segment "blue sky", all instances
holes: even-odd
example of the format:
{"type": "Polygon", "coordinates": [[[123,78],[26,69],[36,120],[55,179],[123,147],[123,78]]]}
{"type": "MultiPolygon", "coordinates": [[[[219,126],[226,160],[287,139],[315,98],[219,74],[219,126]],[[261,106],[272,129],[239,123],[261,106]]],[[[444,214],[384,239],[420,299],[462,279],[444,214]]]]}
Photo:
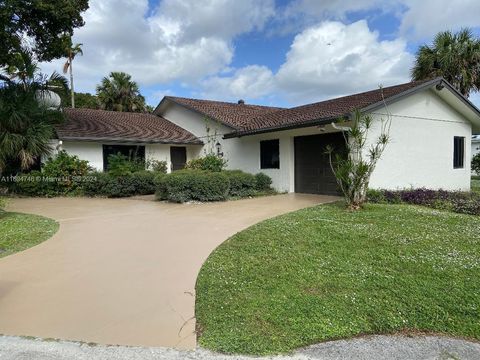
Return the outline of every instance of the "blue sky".
{"type": "MultiPolygon", "coordinates": [[[[233,101],[243,98],[249,103],[288,106],[311,102],[376,88],[379,84],[390,85],[407,81],[415,52],[420,44],[429,43],[436,32],[470,27],[480,37],[480,2],[468,0],[451,1],[439,0],[345,0],[341,1],[327,0],[163,0],[159,1],[135,0],[90,0],[90,8],[85,14],[86,25],[75,32],[73,41],[83,43],[84,56],[76,58],[74,65],[77,91],[94,92],[96,84],[111,71],[124,71],[131,74],[138,83],[149,104],[155,106],[164,95],[171,95],[233,101]]],[[[42,66],[45,72],[61,69],[62,59],[42,66]]],[[[480,97],[474,93],[471,100],[480,105],[480,97]]]]}

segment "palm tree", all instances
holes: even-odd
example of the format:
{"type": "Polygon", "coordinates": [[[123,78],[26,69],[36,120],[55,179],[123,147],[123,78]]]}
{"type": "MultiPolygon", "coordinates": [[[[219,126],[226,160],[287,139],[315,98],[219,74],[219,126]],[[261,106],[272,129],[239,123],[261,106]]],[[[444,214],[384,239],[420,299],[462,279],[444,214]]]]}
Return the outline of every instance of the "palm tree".
{"type": "Polygon", "coordinates": [[[78,43],[73,46],[71,46],[71,42],[67,49],[66,54],[67,52],[67,60],[64,65],[63,69],[63,73],[66,74],[69,70],[70,80],[71,102],[72,109],[73,108],[75,108],[74,90],[73,73],[73,61],[77,54],[83,55],[83,50],[82,52],[81,46],[83,46],[83,44],[78,44],[78,43]]]}
{"type": "Polygon", "coordinates": [[[54,93],[66,92],[68,85],[66,78],[55,72],[49,77],[38,72],[38,67],[28,51],[22,51],[18,56],[18,61],[12,66],[6,70],[6,75],[0,75],[0,80],[4,83],[0,84],[0,172],[4,172],[6,168],[13,172],[28,169],[38,158],[51,153],[50,141],[54,135],[54,125],[63,121],[63,115],[56,107],[60,103],[55,104],[54,93]]]}
{"type": "Polygon", "coordinates": [[[131,80],[131,75],[121,72],[111,72],[108,77],[103,77],[101,84],[97,86],[97,96],[103,109],[115,111],[136,112],[144,112],[146,107],[145,104],[145,99],[140,93],[137,83],[131,80]]]}
{"type": "Polygon", "coordinates": [[[14,58],[11,64],[4,70],[6,77],[2,75],[2,80],[7,81],[19,81],[26,90],[29,83],[33,80],[40,70],[37,63],[34,61],[33,56],[31,51],[27,49],[23,49],[19,52],[14,54],[14,58]]]}
{"type": "Polygon", "coordinates": [[[54,124],[60,123],[63,119],[62,112],[50,108],[39,100],[39,92],[43,91],[42,86],[35,84],[25,88],[22,83],[9,82],[0,87],[0,172],[4,172],[7,168],[13,173],[19,170],[25,170],[30,168],[34,164],[36,159],[40,157],[51,153],[50,141],[55,135],[54,128],[54,124]]]}
{"type": "Polygon", "coordinates": [[[438,33],[435,37],[432,46],[426,45],[421,46],[417,52],[415,64],[411,71],[413,80],[423,80],[442,76],[449,82],[462,94],[467,97],[473,91],[475,92],[480,90],[480,39],[474,37],[473,33],[468,29],[463,29],[456,33],[448,31],[438,33]]]}

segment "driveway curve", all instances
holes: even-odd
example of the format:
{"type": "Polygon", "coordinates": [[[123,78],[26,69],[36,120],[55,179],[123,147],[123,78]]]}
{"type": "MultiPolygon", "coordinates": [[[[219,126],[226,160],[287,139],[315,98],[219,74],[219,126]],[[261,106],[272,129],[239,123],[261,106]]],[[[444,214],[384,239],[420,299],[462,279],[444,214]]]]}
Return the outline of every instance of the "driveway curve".
{"type": "Polygon", "coordinates": [[[321,203],[333,201],[336,197],[296,194],[274,196],[218,203],[198,204],[171,204],[152,201],[149,197],[122,199],[92,199],[88,198],[16,199],[11,201],[7,210],[38,214],[53,218],[60,222],[60,229],[53,237],[42,244],[0,260],[0,334],[31,336],[118,345],[174,347],[181,349],[192,349],[196,346],[194,310],[194,290],[196,278],[201,266],[213,249],[233,234],[262,220],[284,213],[321,203]]]}

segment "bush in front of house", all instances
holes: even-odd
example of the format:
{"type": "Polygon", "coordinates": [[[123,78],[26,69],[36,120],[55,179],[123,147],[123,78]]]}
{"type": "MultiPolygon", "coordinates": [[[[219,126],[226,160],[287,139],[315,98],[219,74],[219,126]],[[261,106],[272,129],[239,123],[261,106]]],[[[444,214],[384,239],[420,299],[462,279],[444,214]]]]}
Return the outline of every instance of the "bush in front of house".
{"type": "Polygon", "coordinates": [[[423,188],[409,189],[395,191],[385,190],[374,190],[370,189],[367,194],[369,203],[378,203],[397,204],[401,203],[425,206],[437,209],[453,211],[459,213],[474,215],[480,215],[480,195],[473,192],[447,191],[443,190],[433,190],[423,188]]]}
{"type": "Polygon", "coordinates": [[[131,159],[126,156],[119,153],[120,154],[112,154],[108,156],[108,173],[113,176],[124,176],[129,175],[136,172],[145,170],[145,162],[139,159],[131,159]]]}
{"type": "Polygon", "coordinates": [[[201,170],[207,171],[218,172],[222,171],[226,166],[227,162],[226,160],[218,156],[210,154],[203,157],[195,159],[190,160],[186,165],[186,169],[201,170]]]}
{"type": "Polygon", "coordinates": [[[70,155],[64,151],[61,151],[55,156],[48,158],[42,168],[42,171],[34,171],[17,175],[16,181],[10,184],[11,190],[18,194],[30,196],[47,196],[74,195],[82,193],[82,184],[84,179],[91,170],[88,161],[80,160],[76,155],[70,155]]]}
{"type": "Polygon", "coordinates": [[[244,197],[253,196],[256,191],[256,179],[255,175],[238,170],[226,170],[222,172],[228,177],[230,185],[229,195],[232,197],[244,197]]]}
{"type": "Polygon", "coordinates": [[[160,200],[165,200],[182,203],[189,201],[222,201],[227,199],[230,185],[227,175],[222,172],[215,172],[199,170],[186,169],[177,171],[167,175],[156,178],[157,188],[156,196],[160,200]]]}
{"type": "Polygon", "coordinates": [[[90,174],[91,180],[83,184],[83,193],[88,196],[102,196],[112,198],[128,197],[135,195],[142,195],[153,194],[156,189],[155,179],[156,175],[154,172],[144,170],[121,176],[114,176],[109,173],[97,172],[90,174]]]}
{"type": "Polygon", "coordinates": [[[267,191],[271,190],[272,179],[267,175],[263,173],[260,172],[255,175],[256,189],[258,191],[267,191]]]}
{"type": "MultiPolygon", "coordinates": [[[[165,200],[181,203],[191,201],[199,201],[203,202],[214,201],[221,201],[226,200],[231,197],[246,197],[264,194],[267,185],[262,186],[262,191],[257,190],[257,185],[256,176],[239,170],[228,170],[216,172],[192,169],[184,169],[165,175],[159,175],[155,178],[156,188],[156,196],[158,200],[165,200]]],[[[264,174],[262,178],[263,184],[270,184],[271,180],[266,179],[264,174]]],[[[269,185],[267,190],[271,191],[269,185]]]]}
{"type": "Polygon", "coordinates": [[[146,168],[149,170],[159,173],[166,174],[167,172],[168,166],[167,161],[151,159],[148,159],[146,163],[146,168]]]}

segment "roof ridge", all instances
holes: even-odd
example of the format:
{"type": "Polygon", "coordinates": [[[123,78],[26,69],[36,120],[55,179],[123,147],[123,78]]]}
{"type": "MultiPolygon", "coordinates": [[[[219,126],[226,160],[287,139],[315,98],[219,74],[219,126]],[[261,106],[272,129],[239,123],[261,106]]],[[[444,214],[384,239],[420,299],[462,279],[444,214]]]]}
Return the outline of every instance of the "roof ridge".
{"type": "Polygon", "coordinates": [[[253,104],[245,103],[239,104],[235,102],[223,101],[219,100],[203,99],[187,97],[175,96],[166,95],[165,98],[174,99],[178,99],[195,101],[206,102],[211,102],[221,104],[231,105],[236,106],[240,105],[242,106],[257,107],[275,109],[288,109],[288,108],[276,106],[261,105],[257,104],[253,104]]]}

